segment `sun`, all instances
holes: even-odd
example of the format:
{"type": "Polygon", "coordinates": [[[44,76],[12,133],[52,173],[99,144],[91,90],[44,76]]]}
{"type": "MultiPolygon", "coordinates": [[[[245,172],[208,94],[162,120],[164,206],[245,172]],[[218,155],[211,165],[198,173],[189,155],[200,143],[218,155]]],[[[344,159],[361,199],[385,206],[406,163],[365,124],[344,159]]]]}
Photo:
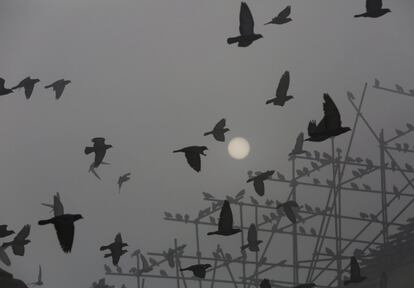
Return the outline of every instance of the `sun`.
{"type": "Polygon", "coordinates": [[[235,137],[229,142],[228,147],[228,152],[231,157],[235,159],[243,159],[248,156],[248,155],[250,151],[250,145],[248,141],[244,138],[240,137],[235,137]]]}

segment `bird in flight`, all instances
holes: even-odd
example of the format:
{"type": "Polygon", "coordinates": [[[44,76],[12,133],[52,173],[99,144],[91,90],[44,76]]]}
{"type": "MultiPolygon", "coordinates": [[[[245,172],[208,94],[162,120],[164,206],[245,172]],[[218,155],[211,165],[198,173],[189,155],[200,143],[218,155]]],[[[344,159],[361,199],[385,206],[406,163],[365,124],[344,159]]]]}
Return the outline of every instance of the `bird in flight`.
{"type": "Polygon", "coordinates": [[[31,226],[26,224],[14,238],[13,240],[9,242],[5,242],[2,246],[4,248],[11,246],[14,254],[18,256],[24,256],[25,252],[25,246],[31,242],[29,239],[27,239],[30,233],[31,226]]]}
{"type": "Polygon", "coordinates": [[[9,230],[7,229],[8,225],[0,225],[0,238],[1,238],[7,237],[15,233],[13,230],[9,230]]]}
{"type": "Polygon", "coordinates": [[[307,152],[304,150],[303,149],[304,137],[304,133],[302,132],[297,136],[295,145],[293,149],[289,154],[289,156],[295,155],[299,155],[307,152]]]}
{"type": "Polygon", "coordinates": [[[60,198],[60,194],[57,192],[55,196],[54,194],[53,200],[53,204],[50,204],[42,203],[43,206],[49,207],[53,210],[50,211],[54,213],[54,216],[59,216],[64,214],[64,207],[62,203],[60,198]]]}
{"type": "Polygon", "coordinates": [[[103,162],[107,150],[113,147],[114,146],[105,143],[105,138],[101,137],[96,137],[91,140],[94,143],[92,147],[85,147],[84,152],[87,156],[88,155],[95,152],[95,156],[94,161],[91,166],[93,168],[97,168],[99,165],[104,164],[109,164],[105,162],[103,162]]]}
{"type": "Polygon", "coordinates": [[[260,245],[263,241],[262,240],[258,240],[258,235],[256,227],[254,224],[251,224],[248,231],[248,237],[247,244],[241,247],[241,250],[244,250],[248,248],[251,252],[258,252],[259,250],[259,243],[260,245]]]}
{"type": "Polygon", "coordinates": [[[361,277],[360,267],[355,257],[351,257],[350,264],[351,268],[350,275],[350,279],[344,281],[344,285],[347,285],[353,283],[359,283],[365,280],[368,277],[362,276],[361,277]]]}
{"type": "Polygon", "coordinates": [[[121,192],[121,188],[123,184],[124,183],[130,180],[130,177],[131,173],[126,173],[126,174],[119,176],[117,184],[118,184],[119,192],[119,193],[121,192]]]}
{"type": "Polygon", "coordinates": [[[279,13],[276,17],[272,18],[273,19],[269,22],[264,24],[266,25],[271,24],[275,24],[280,25],[285,24],[292,21],[293,20],[289,17],[291,13],[291,6],[289,5],[280,12],[279,13]]]}
{"type": "Polygon", "coordinates": [[[33,78],[29,77],[26,77],[18,84],[10,89],[14,90],[20,88],[24,88],[25,95],[26,99],[30,99],[31,96],[33,91],[36,84],[36,83],[40,82],[40,79],[33,78]]]}
{"type": "Polygon", "coordinates": [[[222,206],[220,214],[218,226],[218,230],[213,232],[210,232],[206,235],[216,235],[229,236],[241,232],[241,230],[239,229],[234,229],[233,226],[233,217],[231,208],[229,202],[225,200],[222,206]]]}
{"type": "Polygon", "coordinates": [[[206,270],[212,266],[209,264],[196,264],[198,265],[193,265],[186,268],[180,269],[180,271],[192,271],[194,276],[199,278],[204,279],[206,275],[206,270]]]}
{"type": "Polygon", "coordinates": [[[29,285],[38,286],[42,286],[44,284],[42,280],[42,268],[39,264],[39,268],[38,277],[37,281],[29,284],[29,285]]]}
{"type": "Polygon", "coordinates": [[[7,94],[13,93],[13,90],[8,88],[5,88],[5,79],[1,78],[0,79],[0,96],[9,95],[7,94]]]}
{"type": "Polygon", "coordinates": [[[321,121],[316,125],[316,121],[310,121],[308,127],[308,132],[309,138],[305,139],[305,141],[321,142],[332,137],[338,136],[351,130],[349,127],[342,127],[341,117],[339,112],[335,104],[331,98],[328,94],[323,94],[324,101],[323,105],[324,115],[321,121]]]}
{"type": "Polygon", "coordinates": [[[187,161],[191,168],[193,168],[195,171],[200,172],[201,168],[201,155],[206,156],[205,151],[209,149],[205,146],[189,146],[187,147],[173,151],[173,153],[182,152],[184,153],[187,161]]]}
{"type": "Polygon", "coordinates": [[[123,242],[122,238],[120,233],[118,233],[115,238],[114,242],[108,245],[100,247],[100,251],[109,250],[110,250],[110,253],[104,255],[105,258],[110,257],[112,257],[112,262],[114,266],[117,266],[122,255],[128,252],[129,251],[122,249],[127,246],[128,246],[128,244],[123,242]]]}
{"type": "Polygon", "coordinates": [[[261,173],[258,175],[247,180],[247,184],[248,183],[253,181],[254,188],[256,193],[260,196],[263,196],[265,192],[265,190],[264,181],[268,179],[273,175],[275,171],[273,170],[268,170],[268,171],[261,173]]]}
{"type": "Polygon", "coordinates": [[[69,80],[61,79],[56,81],[51,84],[44,87],[46,89],[52,88],[54,90],[55,94],[56,100],[60,99],[67,84],[71,83],[71,80],[69,80]]]}
{"type": "Polygon", "coordinates": [[[390,12],[391,12],[391,10],[387,8],[383,8],[383,5],[382,0],[366,0],[366,12],[353,16],[356,17],[362,17],[377,18],[382,16],[390,12]]]}
{"type": "Polygon", "coordinates": [[[256,34],[254,31],[254,20],[250,10],[248,6],[245,2],[242,2],[241,5],[239,17],[239,29],[240,35],[236,37],[231,37],[226,40],[228,44],[238,43],[238,47],[247,47],[251,45],[255,41],[263,37],[261,34],[256,34]]]}
{"type": "Polygon", "coordinates": [[[289,95],[287,95],[290,83],[290,75],[289,71],[285,71],[281,78],[280,78],[278,86],[276,90],[276,96],[273,98],[266,101],[266,104],[270,104],[273,103],[273,105],[284,106],[286,102],[294,98],[293,96],[289,95]]]}
{"type": "Polygon", "coordinates": [[[224,118],[217,123],[211,131],[204,133],[204,136],[211,135],[213,135],[214,139],[220,142],[224,142],[225,140],[225,133],[231,130],[227,128],[226,127],[226,119],[224,118]]]}
{"type": "Polygon", "coordinates": [[[259,287],[262,288],[271,288],[271,285],[269,280],[267,279],[263,279],[261,282],[259,287]]]}
{"type": "Polygon", "coordinates": [[[297,222],[296,211],[294,211],[299,209],[299,205],[294,201],[288,201],[286,202],[281,204],[276,207],[276,209],[277,209],[283,208],[283,210],[287,217],[292,223],[296,223],[297,222]]]}

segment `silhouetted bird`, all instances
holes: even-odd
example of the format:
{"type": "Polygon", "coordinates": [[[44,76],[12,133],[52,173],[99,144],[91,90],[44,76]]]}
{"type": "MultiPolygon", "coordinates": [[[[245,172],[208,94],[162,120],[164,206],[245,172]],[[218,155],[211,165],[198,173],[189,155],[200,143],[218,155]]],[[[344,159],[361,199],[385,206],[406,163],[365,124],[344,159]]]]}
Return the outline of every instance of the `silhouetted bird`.
{"type": "Polygon", "coordinates": [[[6,242],[1,246],[4,248],[11,246],[14,254],[18,256],[24,256],[25,250],[25,246],[31,242],[31,241],[26,238],[30,235],[30,230],[31,226],[26,224],[14,238],[13,241],[7,242],[6,242]]]}
{"type": "Polygon", "coordinates": [[[331,98],[328,94],[324,94],[324,102],[323,104],[324,116],[320,122],[316,126],[316,121],[310,121],[308,127],[308,133],[309,137],[304,141],[321,142],[329,138],[337,136],[352,130],[348,127],[342,127],[341,117],[339,112],[335,104],[331,98]]]}
{"type": "Polygon", "coordinates": [[[128,246],[128,244],[123,242],[122,238],[120,233],[118,233],[115,238],[114,242],[106,246],[101,246],[100,249],[102,251],[106,250],[110,250],[111,253],[107,254],[104,255],[105,258],[110,257],[112,257],[112,262],[114,266],[117,266],[122,255],[128,252],[127,250],[123,250],[124,247],[128,246]]]}
{"type": "Polygon", "coordinates": [[[212,266],[209,264],[196,264],[198,265],[193,265],[186,268],[180,269],[180,271],[189,271],[193,272],[193,275],[199,278],[204,279],[206,275],[206,270],[212,266]]]}
{"type": "Polygon", "coordinates": [[[241,230],[239,229],[234,229],[233,226],[233,217],[231,208],[229,203],[226,199],[222,205],[218,226],[218,231],[212,232],[210,232],[206,235],[217,235],[228,236],[241,232],[241,230]]]}
{"type": "Polygon", "coordinates": [[[173,151],[173,153],[181,152],[185,153],[185,156],[188,163],[195,171],[200,172],[201,168],[201,155],[202,155],[206,156],[205,151],[209,149],[205,146],[189,146],[187,147],[173,151]]]}
{"type": "Polygon", "coordinates": [[[314,283],[307,283],[303,284],[300,284],[294,287],[295,288],[311,288],[316,286],[316,284],[314,283]]]}
{"type": "Polygon", "coordinates": [[[239,17],[239,28],[240,36],[227,38],[227,43],[229,44],[238,43],[238,47],[247,47],[251,45],[256,40],[263,37],[261,34],[256,34],[254,31],[254,20],[250,10],[246,3],[242,1],[239,17]]]}
{"type": "Polygon", "coordinates": [[[0,268],[0,287],[9,288],[28,288],[24,282],[18,279],[13,278],[13,275],[0,268]]]}
{"type": "Polygon", "coordinates": [[[251,224],[248,231],[248,239],[247,242],[249,243],[241,247],[241,250],[245,250],[247,247],[250,251],[254,252],[258,252],[259,250],[259,243],[260,245],[263,241],[262,240],[258,240],[258,235],[256,227],[254,224],[251,224]]]}
{"type": "Polygon", "coordinates": [[[7,230],[8,225],[0,225],[0,238],[3,238],[11,235],[15,233],[13,230],[7,230]]]}
{"type": "Polygon", "coordinates": [[[263,279],[261,282],[259,287],[262,288],[271,288],[271,285],[269,280],[267,279],[263,279]]]}
{"type": "Polygon", "coordinates": [[[83,219],[82,215],[78,214],[65,214],[53,217],[47,220],[40,220],[37,224],[42,225],[53,224],[57,234],[58,240],[63,251],[67,253],[71,252],[73,244],[74,239],[75,229],[74,222],[80,219],[83,219]]]}
{"type": "Polygon", "coordinates": [[[5,79],[1,78],[0,79],[0,96],[9,95],[7,94],[13,93],[13,90],[8,88],[5,88],[5,79]]]}
{"type": "Polygon", "coordinates": [[[282,10],[276,17],[272,18],[273,19],[269,22],[264,24],[266,25],[271,24],[277,24],[279,25],[287,23],[293,20],[289,17],[291,13],[291,6],[288,6],[282,10]]]}
{"type": "Polygon", "coordinates": [[[288,201],[286,202],[281,204],[276,207],[276,209],[284,208],[283,209],[283,210],[287,217],[292,223],[296,223],[297,219],[296,218],[296,214],[294,210],[299,208],[298,204],[294,201],[288,201]]]}
{"type": "Polygon", "coordinates": [[[254,188],[256,193],[260,196],[263,196],[265,191],[264,182],[264,181],[268,179],[273,175],[275,171],[273,170],[269,170],[265,172],[258,175],[247,180],[247,184],[248,183],[253,181],[254,188]]]}
{"type": "Polygon", "coordinates": [[[59,80],[58,80],[49,85],[45,86],[44,88],[48,89],[49,88],[53,88],[54,92],[55,92],[55,96],[57,100],[60,99],[66,86],[67,85],[72,82],[69,80],[61,79],[59,80]]]}
{"type": "Polygon", "coordinates": [[[267,104],[273,103],[275,105],[284,106],[286,102],[293,98],[293,96],[287,94],[289,88],[290,82],[290,76],[289,71],[285,71],[284,74],[280,78],[278,86],[276,90],[276,97],[266,101],[266,105],[267,104]]]}
{"type": "Polygon", "coordinates": [[[24,88],[25,94],[26,99],[30,99],[31,96],[33,91],[36,84],[37,83],[41,81],[38,79],[27,77],[26,78],[22,80],[19,84],[14,87],[10,88],[14,90],[20,88],[24,88]]]}
{"type": "Polygon", "coordinates": [[[123,184],[124,183],[130,180],[130,177],[131,173],[127,173],[123,175],[122,175],[118,178],[118,182],[117,182],[119,190],[119,194],[121,190],[121,188],[123,184]]]}
{"type": "Polygon", "coordinates": [[[42,286],[44,284],[42,280],[42,269],[40,265],[39,266],[38,278],[37,281],[29,284],[29,285],[38,286],[42,286]]]}
{"type": "Polygon", "coordinates": [[[382,8],[383,5],[382,0],[366,0],[366,12],[361,14],[356,15],[353,17],[364,17],[377,18],[382,16],[390,12],[391,12],[391,10],[387,8],[387,9],[382,8]]]}
{"type": "Polygon", "coordinates": [[[48,207],[52,208],[51,212],[55,213],[54,214],[54,216],[59,216],[64,214],[64,207],[62,203],[60,198],[60,194],[57,192],[55,196],[54,194],[53,200],[53,204],[50,204],[42,203],[42,205],[48,207]]]}
{"type": "Polygon", "coordinates": [[[304,150],[303,149],[304,137],[304,133],[302,132],[297,136],[295,145],[293,149],[289,154],[289,156],[295,155],[299,155],[307,152],[304,150]]]}
{"type": "Polygon", "coordinates": [[[101,137],[97,137],[92,139],[93,144],[94,143],[93,147],[85,147],[84,153],[87,155],[91,153],[95,153],[95,158],[93,164],[93,168],[97,168],[100,164],[103,164],[103,160],[106,154],[106,150],[113,147],[114,146],[105,143],[105,138],[101,137]]]}
{"type": "Polygon", "coordinates": [[[362,276],[361,277],[360,268],[360,267],[355,257],[351,257],[350,263],[351,269],[350,275],[350,279],[344,281],[344,285],[347,285],[353,283],[359,283],[365,280],[368,277],[362,276]]]}
{"type": "Polygon", "coordinates": [[[231,130],[227,128],[225,128],[226,122],[227,121],[223,118],[214,126],[213,130],[208,132],[204,133],[204,137],[205,136],[212,134],[215,140],[219,141],[220,142],[224,142],[225,140],[225,133],[231,130]]]}

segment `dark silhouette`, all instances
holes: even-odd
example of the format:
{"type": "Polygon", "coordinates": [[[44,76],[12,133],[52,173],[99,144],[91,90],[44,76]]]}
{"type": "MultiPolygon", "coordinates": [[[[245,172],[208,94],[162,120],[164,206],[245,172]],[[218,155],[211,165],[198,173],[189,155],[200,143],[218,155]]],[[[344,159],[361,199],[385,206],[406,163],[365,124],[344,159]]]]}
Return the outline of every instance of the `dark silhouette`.
{"type": "Polygon", "coordinates": [[[123,184],[124,183],[130,180],[130,177],[131,173],[126,173],[126,174],[119,176],[117,184],[119,189],[118,188],[119,193],[121,192],[121,188],[123,184]]]}
{"type": "Polygon", "coordinates": [[[366,0],[366,12],[361,14],[356,15],[353,17],[362,17],[377,18],[382,16],[390,12],[391,12],[391,10],[387,8],[382,8],[383,5],[382,0],[366,0]]]}
{"type": "Polygon", "coordinates": [[[258,175],[247,180],[247,184],[248,183],[253,181],[254,188],[256,193],[260,196],[263,196],[265,192],[264,181],[268,179],[273,175],[275,171],[273,170],[269,170],[265,172],[258,175]]]}
{"type": "Polygon", "coordinates": [[[251,45],[255,41],[263,37],[261,34],[256,34],[254,31],[254,20],[250,10],[248,6],[245,2],[242,2],[239,17],[239,28],[240,36],[227,38],[227,43],[229,44],[238,43],[238,47],[247,47],[251,45]]]}
{"type": "Polygon", "coordinates": [[[212,134],[215,140],[219,141],[220,142],[224,142],[225,140],[225,133],[231,130],[227,128],[225,128],[226,122],[227,121],[223,118],[214,126],[213,130],[208,132],[204,133],[204,137],[205,136],[212,134]]]}
{"type": "Polygon", "coordinates": [[[46,89],[51,88],[54,90],[55,94],[56,100],[60,99],[66,86],[67,85],[72,82],[69,80],[62,79],[58,80],[49,85],[45,86],[46,89]]]}
{"type": "Polygon", "coordinates": [[[355,257],[351,257],[350,263],[351,269],[350,275],[350,279],[344,281],[344,285],[347,285],[353,283],[359,283],[365,280],[368,277],[362,276],[361,277],[360,268],[356,258],[355,257]]]}
{"type": "Polygon", "coordinates": [[[0,287],[9,288],[28,288],[24,282],[18,279],[15,279],[12,274],[7,272],[4,270],[0,268],[0,287]]]}
{"type": "Polygon", "coordinates": [[[59,216],[64,214],[64,207],[62,203],[60,198],[60,194],[57,192],[55,196],[54,194],[53,200],[53,204],[50,204],[42,203],[43,206],[49,207],[53,210],[50,211],[54,213],[54,216],[59,216]]]}
{"type": "Polygon", "coordinates": [[[266,105],[272,103],[279,106],[284,106],[286,102],[293,98],[293,96],[287,94],[289,88],[290,82],[290,76],[289,71],[285,71],[281,78],[280,78],[278,86],[276,90],[276,94],[275,98],[270,99],[266,101],[266,105]]]}
{"type": "Polygon", "coordinates": [[[40,265],[39,266],[38,278],[37,281],[29,284],[29,285],[38,286],[42,286],[44,284],[42,280],[42,269],[40,265]]]}
{"type": "Polygon", "coordinates": [[[276,209],[284,208],[283,209],[283,210],[287,217],[292,223],[297,223],[296,214],[294,210],[299,208],[298,204],[294,201],[288,201],[286,202],[281,204],[276,207],[276,209]]]}
{"type": "Polygon", "coordinates": [[[9,257],[5,251],[6,248],[0,247],[0,261],[4,263],[5,265],[10,266],[11,264],[10,258],[9,257]]]}
{"type": "Polygon", "coordinates": [[[196,264],[198,265],[193,265],[186,268],[180,269],[180,271],[192,271],[194,276],[199,278],[204,279],[206,275],[206,270],[212,266],[209,264],[196,264]]]}
{"type": "MultiPolygon", "coordinates": [[[[94,167],[94,162],[92,162],[90,166],[88,171],[89,173],[92,172],[97,179],[102,180],[98,173],[96,171],[94,167]]],[[[100,163],[103,164],[105,163],[100,163]]]]}
{"type": "Polygon", "coordinates": [[[291,6],[289,5],[280,12],[279,13],[276,17],[272,18],[273,19],[269,22],[264,24],[266,25],[271,24],[275,24],[280,25],[285,24],[292,21],[293,20],[289,17],[291,13],[291,6]]]}
{"type": "Polygon", "coordinates": [[[297,136],[295,145],[293,149],[289,154],[289,156],[295,155],[299,155],[307,152],[304,150],[303,149],[304,137],[304,133],[302,132],[297,136]]]}
{"type": "Polygon", "coordinates": [[[348,127],[342,127],[341,117],[339,112],[335,104],[331,98],[328,94],[324,94],[324,102],[323,104],[324,116],[320,122],[316,126],[316,121],[310,121],[308,127],[308,133],[309,137],[304,141],[321,142],[329,138],[337,136],[352,130],[348,127]]]}
{"type": "Polygon", "coordinates": [[[75,229],[74,222],[80,219],[83,219],[82,215],[78,214],[65,214],[58,216],[56,216],[47,220],[40,220],[37,224],[42,225],[53,224],[57,234],[58,240],[62,249],[66,253],[70,253],[72,249],[74,239],[75,229]]]}
{"type": "Polygon", "coordinates": [[[4,248],[11,246],[14,254],[18,256],[24,256],[25,250],[25,246],[31,242],[27,237],[29,236],[31,226],[26,224],[14,238],[13,240],[14,241],[6,242],[1,246],[4,248]]]}
{"type": "Polygon", "coordinates": [[[109,145],[105,143],[105,138],[101,137],[97,137],[90,140],[94,143],[93,147],[85,147],[84,152],[87,156],[91,153],[95,153],[95,157],[94,161],[90,167],[97,168],[99,165],[104,163],[103,160],[106,154],[106,150],[113,147],[112,145],[109,145]]]}
{"type": "Polygon", "coordinates": [[[225,200],[222,206],[218,225],[218,231],[212,232],[210,232],[206,235],[217,235],[228,236],[241,232],[241,230],[239,229],[234,229],[233,226],[233,217],[231,209],[229,202],[225,200]]]}
{"type": "Polygon", "coordinates": [[[185,153],[185,156],[188,163],[195,171],[200,172],[201,168],[201,155],[202,155],[206,156],[205,151],[209,149],[205,146],[189,146],[187,147],[173,151],[173,153],[181,152],[185,153]]]}
{"type": "Polygon", "coordinates": [[[267,279],[263,279],[261,282],[259,287],[262,288],[271,288],[271,285],[269,280],[267,279]]]}
{"type": "Polygon", "coordinates": [[[118,233],[115,238],[114,242],[106,246],[101,246],[99,251],[110,250],[111,253],[107,254],[104,255],[105,258],[110,257],[112,257],[112,262],[114,266],[117,266],[122,255],[128,252],[127,250],[123,250],[124,247],[128,246],[128,244],[123,242],[122,238],[120,233],[118,233]]]}
{"type": "Polygon", "coordinates": [[[24,88],[25,95],[26,99],[30,99],[31,96],[33,91],[36,84],[37,83],[41,80],[34,78],[27,77],[24,79],[18,84],[10,89],[16,90],[14,89],[24,88]]]}
{"type": "Polygon", "coordinates": [[[13,230],[7,230],[8,225],[0,225],[0,238],[8,237],[9,236],[15,233],[13,230]]]}
{"type": "Polygon", "coordinates": [[[5,88],[5,79],[1,78],[0,79],[0,96],[9,95],[7,94],[13,93],[13,90],[8,88],[5,88]]]}
{"type": "Polygon", "coordinates": [[[306,284],[301,284],[294,287],[295,288],[311,288],[316,286],[316,284],[314,283],[304,283],[306,284]]]}
{"type": "Polygon", "coordinates": [[[263,241],[262,240],[258,240],[258,235],[256,227],[254,224],[251,224],[248,231],[248,239],[247,242],[249,243],[241,247],[241,250],[245,250],[247,248],[252,252],[258,252],[259,250],[259,243],[260,245],[263,241]]]}

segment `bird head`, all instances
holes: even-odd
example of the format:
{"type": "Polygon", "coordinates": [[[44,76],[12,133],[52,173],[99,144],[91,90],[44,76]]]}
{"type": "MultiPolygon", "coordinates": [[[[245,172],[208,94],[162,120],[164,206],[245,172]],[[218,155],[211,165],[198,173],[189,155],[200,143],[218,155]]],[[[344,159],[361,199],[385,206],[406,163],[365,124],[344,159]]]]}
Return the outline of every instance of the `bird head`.
{"type": "Polygon", "coordinates": [[[205,156],[206,156],[205,151],[209,149],[205,146],[201,146],[200,149],[200,153],[205,156]]]}
{"type": "Polygon", "coordinates": [[[36,83],[40,82],[40,79],[32,79],[34,83],[36,83]]]}

